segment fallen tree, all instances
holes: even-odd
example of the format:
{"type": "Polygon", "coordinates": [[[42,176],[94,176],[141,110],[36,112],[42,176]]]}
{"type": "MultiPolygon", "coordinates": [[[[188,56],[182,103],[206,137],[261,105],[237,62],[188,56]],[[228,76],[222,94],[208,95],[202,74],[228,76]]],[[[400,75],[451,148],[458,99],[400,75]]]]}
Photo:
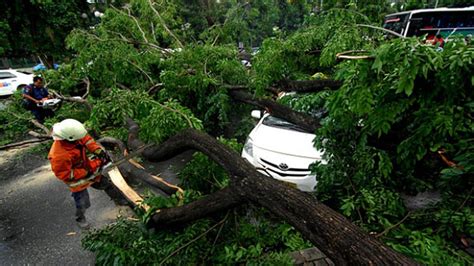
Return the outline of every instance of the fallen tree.
{"type": "Polygon", "coordinates": [[[186,150],[191,149],[199,151],[203,153],[226,170],[230,177],[230,186],[183,206],[165,209],[161,209],[152,215],[150,225],[160,229],[171,225],[184,224],[233,207],[243,203],[252,203],[264,207],[299,230],[307,239],[317,246],[337,264],[394,264],[412,265],[416,264],[408,258],[394,251],[375,238],[367,234],[340,214],[321,203],[311,195],[288,187],[282,183],[257,172],[254,167],[244,160],[235,152],[208,135],[193,129],[187,129],[170,138],[160,145],[147,146],[138,138],[139,126],[132,120],[128,118],[127,123],[129,132],[128,145],[131,150],[136,150],[145,158],[151,161],[161,161],[172,157],[186,150]]]}

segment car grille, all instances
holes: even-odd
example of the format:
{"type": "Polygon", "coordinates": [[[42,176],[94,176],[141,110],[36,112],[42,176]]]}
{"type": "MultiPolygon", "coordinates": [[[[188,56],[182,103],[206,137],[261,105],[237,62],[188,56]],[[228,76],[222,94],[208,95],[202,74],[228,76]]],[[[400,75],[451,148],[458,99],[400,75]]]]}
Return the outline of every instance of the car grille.
{"type": "Polygon", "coordinates": [[[306,168],[307,169],[301,168],[291,168],[283,169],[276,164],[262,158],[260,158],[260,160],[266,167],[267,165],[266,170],[270,171],[283,177],[292,176],[302,177],[306,176],[310,174],[310,170],[306,168]]]}

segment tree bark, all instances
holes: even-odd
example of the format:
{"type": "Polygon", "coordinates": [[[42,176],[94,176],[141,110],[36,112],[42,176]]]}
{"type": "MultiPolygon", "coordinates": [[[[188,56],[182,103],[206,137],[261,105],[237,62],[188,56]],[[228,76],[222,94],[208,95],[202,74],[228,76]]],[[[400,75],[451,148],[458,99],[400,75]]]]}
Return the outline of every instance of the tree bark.
{"type": "Polygon", "coordinates": [[[162,209],[152,216],[152,221],[149,225],[157,228],[161,228],[189,222],[211,215],[213,213],[219,212],[236,206],[240,204],[244,201],[232,188],[225,188],[223,189],[186,205],[167,209],[162,209]]]}
{"type": "Polygon", "coordinates": [[[297,125],[301,127],[309,132],[314,132],[321,126],[318,120],[304,113],[296,111],[286,106],[269,99],[255,99],[252,95],[247,92],[240,90],[231,90],[229,92],[232,98],[239,101],[253,105],[259,108],[264,109],[274,116],[281,118],[287,121],[297,125]]]}
{"type": "Polygon", "coordinates": [[[343,83],[342,81],[334,80],[305,80],[301,81],[285,80],[277,82],[275,86],[281,91],[290,92],[290,91],[301,92],[316,92],[329,89],[333,90],[337,89],[341,87],[343,83]]]}
{"type": "MultiPolygon", "coordinates": [[[[363,264],[412,265],[416,264],[408,258],[394,251],[353,224],[343,216],[318,201],[310,194],[293,189],[274,179],[257,172],[253,166],[242,158],[237,153],[210,136],[206,134],[193,129],[187,129],[177,134],[158,146],[154,145],[144,149],[141,153],[145,158],[154,161],[162,160],[188,149],[200,151],[224,168],[229,173],[231,183],[229,187],[207,197],[184,206],[167,209],[153,215],[152,220],[157,224],[175,224],[201,218],[211,214],[239,204],[239,199],[246,200],[266,208],[286,222],[292,225],[314,244],[329,256],[337,265],[356,264],[363,264]]],[[[129,143],[130,148],[143,147],[143,143],[137,138],[139,126],[129,118],[127,124],[130,130],[129,143]]]]}
{"type": "Polygon", "coordinates": [[[68,97],[63,96],[59,98],[65,101],[76,103],[84,104],[88,111],[91,112],[92,112],[93,107],[92,106],[87,100],[82,98],[68,97]]]}
{"type": "Polygon", "coordinates": [[[52,136],[50,134],[48,135],[38,133],[34,131],[28,131],[28,134],[36,138],[41,139],[52,139],[52,136]]]}

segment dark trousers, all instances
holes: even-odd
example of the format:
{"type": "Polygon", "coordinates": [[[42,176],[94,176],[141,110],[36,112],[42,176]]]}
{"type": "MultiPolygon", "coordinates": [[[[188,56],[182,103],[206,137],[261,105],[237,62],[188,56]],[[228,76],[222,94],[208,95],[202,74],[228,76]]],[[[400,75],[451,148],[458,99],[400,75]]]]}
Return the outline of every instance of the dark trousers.
{"type": "Polygon", "coordinates": [[[40,108],[38,107],[36,108],[31,109],[31,111],[35,118],[35,119],[39,121],[37,122],[44,123],[45,118],[49,118],[53,116],[54,114],[54,112],[52,110],[40,108]]]}
{"type": "Polygon", "coordinates": [[[34,103],[30,101],[25,99],[24,101],[23,99],[23,104],[26,109],[31,111],[31,112],[34,116],[36,120],[42,124],[44,123],[45,118],[48,118],[54,116],[54,112],[52,110],[48,109],[44,109],[40,107],[39,107],[34,103]]]}
{"type": "Polygon", "coordinates": [[[74,198],[76,209],[76,221],[81,221],[85,220],[85,210],[91,206],[90,201],[89,194],[87,189],[84,189],[84,190],[76,192],[72,192],[72,197],[74,198]]]}

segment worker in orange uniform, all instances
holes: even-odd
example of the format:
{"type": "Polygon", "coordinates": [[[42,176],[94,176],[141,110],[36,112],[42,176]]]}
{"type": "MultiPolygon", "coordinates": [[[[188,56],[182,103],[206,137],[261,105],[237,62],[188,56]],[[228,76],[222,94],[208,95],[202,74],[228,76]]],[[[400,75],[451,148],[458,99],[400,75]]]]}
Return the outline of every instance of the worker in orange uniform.
{"type": "Polygon", "coordinates": [[[89,226],[85,216],[86,209],[90,207],[90,203],[89,194],[87,188],[93,184],[100,182],[101,178],[100,171],[101,166],[110,161],[107,155],[102,147],[94,141],[92,137],[88,135],[84,125],[78,121],[73,119],[66,119],[54,125],[52,134],[54,141],[49,153],[48,158],[51,164],[52,170],[57,178],[61,180],[68,185],[74,199],[76,208],[76,220],[80,228],[88,228],[89,226]]]}

